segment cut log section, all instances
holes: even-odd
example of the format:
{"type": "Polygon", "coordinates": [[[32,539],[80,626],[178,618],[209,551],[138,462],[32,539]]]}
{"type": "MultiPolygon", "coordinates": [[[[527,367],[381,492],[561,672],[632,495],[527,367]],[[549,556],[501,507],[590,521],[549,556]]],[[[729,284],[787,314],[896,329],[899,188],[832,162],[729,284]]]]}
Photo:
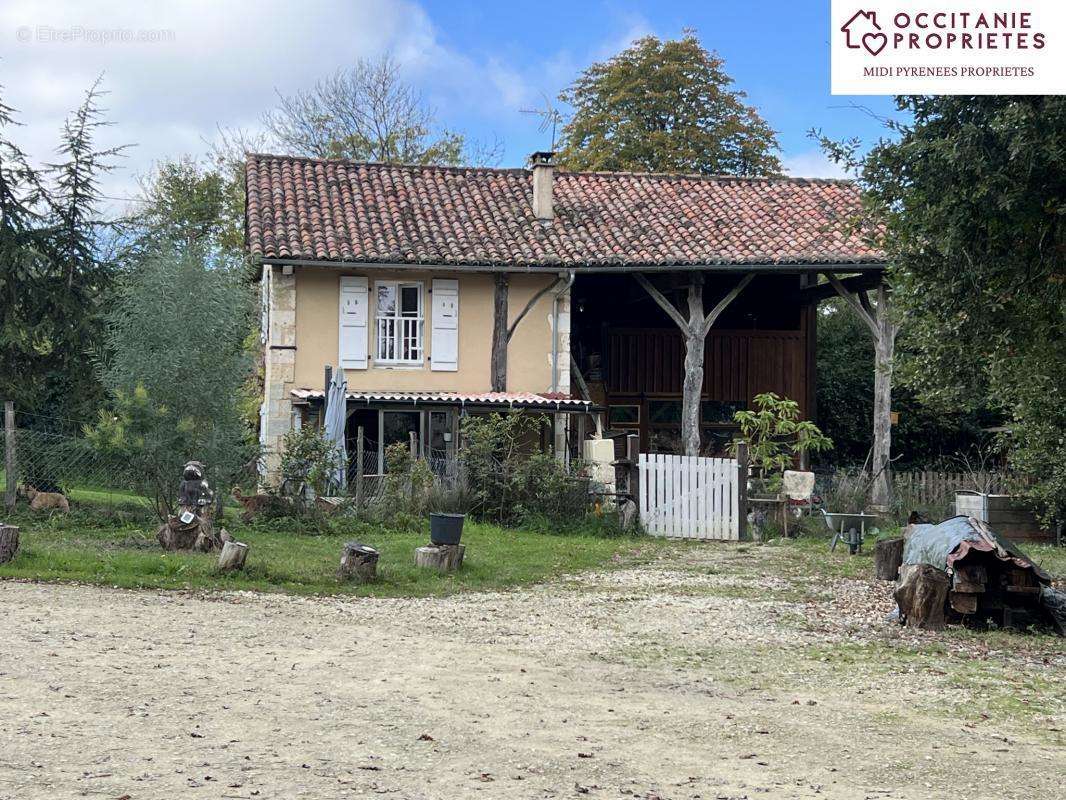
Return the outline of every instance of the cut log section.
{"type": "Polygon", "coordinates": [[[19,528],[15,526],[0,524],[0,564],[10,561],[15,557],[19,547],[19,528]]]}
{"type": "Polygon", "coordinates": [[[946,626],[945,607],[950,581],[946,573],[926,564],[909,565],[901,566],[899,583],[893,595],[899,606],[901,621],[912,627],[933,630],[941,630],[946,626]]]}
{"type": "Polygon", "coordinates": [[[249,549],[248,544],[237,542],[232,539],[224,542],[220,555],[218,563],[218,570],[225,572],[239,571],[243,570],[249,549]]]}
{"type": "Polygon", "coordinates": [[[903,556],[904,544],[903,538],[878,541],[874,550],[874,560],[875,576],[879,580],[893,581],[897,580],[903,556]]]}
{"type": "Polygon", "coordinates": [[[440,572],[449,572],[456,571],[461,567],[465,552],[465,545],[459,544],[457,545],[430,545],[417,548],[415,554],[415,562],[417,567],[434,569],[440,572]]]}
{"type": "Polygon", "coordinates": [[[342,552],[338,574],[339,578],[345,580],[353,580],[364,583],[373,580],[376,576],[376,568],[379,558],[379,551],[367,545],[355,541],[346,543],[342,552]]]}

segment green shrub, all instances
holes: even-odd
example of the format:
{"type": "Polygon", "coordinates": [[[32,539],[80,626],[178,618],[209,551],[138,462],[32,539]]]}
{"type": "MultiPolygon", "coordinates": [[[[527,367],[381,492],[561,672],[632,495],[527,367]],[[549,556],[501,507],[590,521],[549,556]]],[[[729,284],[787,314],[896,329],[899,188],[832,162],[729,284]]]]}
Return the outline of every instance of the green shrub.
{"type": "Polygon", "coordinates": [[[543,519],[556,526],[573,524],[584,518],[589,509],[588,482],[553,456],[538,452],[535,447],[548,420],[519,411],[506,414],[494,413],[484,416],[464,418],[462,422],[463,447],[460,456],[472,514],[481,519],[514,526],[526,519],[543,519]]]}

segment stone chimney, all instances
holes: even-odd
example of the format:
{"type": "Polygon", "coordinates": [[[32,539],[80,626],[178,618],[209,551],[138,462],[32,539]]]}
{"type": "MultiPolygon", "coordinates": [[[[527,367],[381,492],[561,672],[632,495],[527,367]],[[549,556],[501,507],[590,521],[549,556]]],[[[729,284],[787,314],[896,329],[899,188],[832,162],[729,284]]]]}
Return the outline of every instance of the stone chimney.
{"type": "Polygon", "coordinates": [[[533,175],[533,212],[537,219],[546,222],[554,219],[553,183],[554,159],[555,153],[542,151],[533,153],[530,158],[533,175]]]}

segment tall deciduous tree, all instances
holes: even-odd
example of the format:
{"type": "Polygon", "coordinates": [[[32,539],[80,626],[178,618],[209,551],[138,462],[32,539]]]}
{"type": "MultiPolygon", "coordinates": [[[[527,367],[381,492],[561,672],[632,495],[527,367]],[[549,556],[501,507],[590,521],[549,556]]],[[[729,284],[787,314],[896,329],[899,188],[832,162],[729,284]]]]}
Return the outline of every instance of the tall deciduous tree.
{"type": "Polygon", "coordinates": [[[1010,97],[898,97],[897,107],[913,116],[913,123],[894,125],[897,138],[877,144],[859,164],[869,203],[884,221],[896,301],[903,312],[911,355],[903,366],[904,376],[927,400],[951,407],[970,407],[988,401],[1009,418],[1010,463],[1030,479],[1021,490],[1050,517],[1066,518],[1066,98],[1054,96],[1010,97]]]}
{"type": "Polygon", "coordinates": [[[347,70],[341,70],[315,84],[312,89],[280,97],[278,107],[264,115],[264,123],[281,146],[294,153],[319,158],[344,158],[361,161],[422,164],[460,165],[465,161],[488,162],[494,157],[495,149],[469,149],[465,135],[436,127],[435,111],[427,104],[420,93],[402,78],[399,62],[387,54],[375,60],[363,59],[347,70]]]}
{"type": "Polygon", "coordinates": [[[584,71],[560,97],[574,108],[574,114],[562,132],[560,163],[569,170],[641,171],[760,176],[780,174],[777,137],[755,108],[747,104],[745,93],[736,89],[719,56],[705,49],[693,33],[688,33],[680,39],[663,41],[653,36],[645,37],[609,60],[594,64],[584,71]]]}
{"type": "Polygon", "coordinates": [[[228,488],[254,454],[250,429],[242,417],[240,401],[253,363],[244,345],[254,312],[253,295],[239,267],[220,265],[208,256],[201,245],[151,254],[130,268],[119,284],[116,301],[107,317],[107,357],[101,364],[105,385],[114,398],[117,414],[103,414],[94,436],[103,449],[116,450],[131,446],[130,458],[144,458],[144,453],[153,453],[150,474],[145,473],[146,488],[151,490],[180,475],[180,465],[190,458],[202,461],[209,467],[213,483],[228,488]],[[181,425],[182,439],[173,439],[175,425],[181,425]],[[170,444],[180,440],[180,449],[170,444]]]}

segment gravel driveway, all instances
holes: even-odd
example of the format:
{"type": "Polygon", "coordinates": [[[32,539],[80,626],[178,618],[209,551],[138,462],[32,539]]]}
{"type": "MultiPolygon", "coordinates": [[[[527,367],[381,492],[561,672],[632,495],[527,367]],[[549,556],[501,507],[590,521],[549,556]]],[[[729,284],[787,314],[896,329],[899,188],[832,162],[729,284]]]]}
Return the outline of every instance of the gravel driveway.
{"type": "Polygon", "coordinates": [[[408,798],[982,798],[1060,797],[1066,766],[1065,656],[1055,639],[1014,637],[1020,646],[991,650],[972,633],[908,638],[882,618],[891,605],[885,583],[780,577],[784,554],[771,547],[705,546],[672,548],[652,563],[506,593],[411,600],[346,600],[241,594],[212,597],[54,585],[0,583],[0,798],[343,798],[374,795],[408,798]],[[1009,705],[1012,697],[1036,704],[1034,709],[1009,705]]]}

